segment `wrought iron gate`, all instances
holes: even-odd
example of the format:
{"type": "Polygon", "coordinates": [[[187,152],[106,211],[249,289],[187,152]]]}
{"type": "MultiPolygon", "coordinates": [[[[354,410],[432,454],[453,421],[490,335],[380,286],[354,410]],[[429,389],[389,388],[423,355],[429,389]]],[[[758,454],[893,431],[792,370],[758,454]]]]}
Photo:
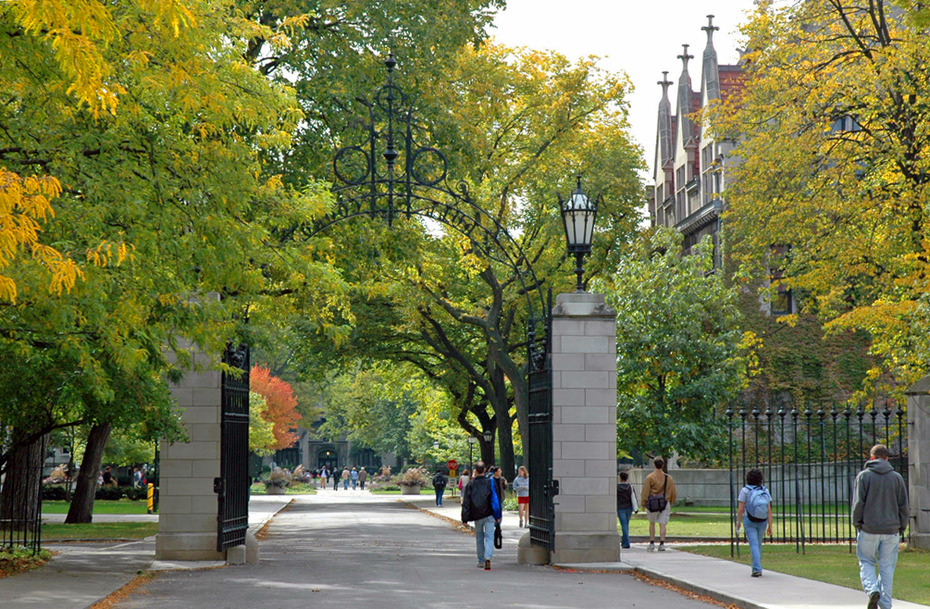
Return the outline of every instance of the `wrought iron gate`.
{"type": "MultiPolygon", "coordinates": [[[[530,473],[530,494],[529,517],[530,539],[532,544],[553,550],[555,535],[554,508],[553,499],[558,493],[558,481],[553,479],[552,430],[551,318],[552,295],[550,290],[548,294],[543,343],[530,350],[528,381],[529,455],[528,461],[530,473]]],[[[534,344],[536,337],[530,336],[530,343],[534,344]]]]}
{"type": "Polygon", "coordinates": [[[907,481],[908,471],[906,416],[902,409],[874,406],[871,410],[824,406],[797,408],[784,403],[775,411],[771,405],[761,404],[750,409],[727,410],[730,480],[731,534],[731,554],[738,537],[734,527],[738,493],[744,484],[747,469],[756,468],[762,471],[765,484],[772,494],[773,541],[795,543],[799,552],[808,544],[814,542],[853,543],[857,534],[851,523],[850,511],[854,480],[868,458],[870,448],[877,443],[885,444],[891,452],[890,463],[907,481]]]}
{"type": "Polygon", "coordinates": [[[249,372],[250,368],[248,347],[241,345],[236,348],[229,345],[224,353],[223,363],[242,372],[241,374],[223,372],[221,386],[221,468],[220,477],[214,480],[214,489],[218,498],[218,528],[217,551],[221,552],[226,548],[244,544],[248,525],[248,503],[250,482],[248,468],[249,396],[249,372]]]}

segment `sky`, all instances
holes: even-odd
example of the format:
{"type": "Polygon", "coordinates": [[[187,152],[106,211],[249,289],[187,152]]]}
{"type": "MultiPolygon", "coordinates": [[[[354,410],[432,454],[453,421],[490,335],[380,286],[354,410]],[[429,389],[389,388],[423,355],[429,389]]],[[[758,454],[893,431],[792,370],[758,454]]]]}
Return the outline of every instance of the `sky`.
{"type": "Polygon", "coordinates": [[[753,7],[753,0],[615,0],[507,0],[507,8],[495,18],[495,29],[490,30],[497,40],[507,45],[553,50],[574,59],[594,55],[602,57],[601,66],[611,71],[627,73],[635,88],[629,103],[632,136],[645,152],[651,178],[654,153],[658,104],[661,96],[661,88],[657,83],[662,78],[662,71],[669,71],[669,79],[676,83],[681,72],[681,61],[676,57],[682,53],[682,44],[690,44],[689,54],[696,56],[688,67],[694,88],[699,90],[700,58],[706,43],[706,33],[699,28],[707,24],[707,15],[714,14],[714,25],[720,28],[713,36],[719,64],[735,64],[739,56],[739,26],[753,7]]]}

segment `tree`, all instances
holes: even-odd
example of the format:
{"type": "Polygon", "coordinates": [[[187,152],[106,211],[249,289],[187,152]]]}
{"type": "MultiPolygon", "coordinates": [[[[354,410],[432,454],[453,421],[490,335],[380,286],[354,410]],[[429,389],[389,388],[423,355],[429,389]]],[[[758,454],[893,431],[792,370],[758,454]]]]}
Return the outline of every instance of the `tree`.
{"type": "MultiPolygon", "coordinates": [[[[635,170],[642,160],[628,138],[624,98],[628,85],[623,77],[601,72],[593,61],[570,62],[556,54],[519,51],[488,44],[463,48],[442,87],[427,81],[421,95],[425,121],[423,137],[447,153],[451,175],[467,178],[473,199],[515,236],[538,278],[524,284],[511,266],[488,258],[467,238],[444,226],[435,230],[413,223],[403,223],[403,230],[390,231],[368,222],[334,227],[318,245],[343,271],[343,276],[352,286],[352,315],[343,321],[357,329],[338,349],[355,357],[410,361],[422,369],[430,369],[436,357],[460,376],[443,387],[464,397],[471,386],[475,412],[488,408],[488,430],[497,432],[499,463],[509,472],[513,466],[513,426],[526,431],[526,367],[527,289],[539,316],[543,305],[537,294],[550,282],[557,288],[570,285],[570,273],[558,270],[566,258],[553,189],[571,178],[571,169],[591,171],[590,189],[605,193],[600,247],[611,252],[619,248],[634,225],[641,192],[635,170]],[[367,334],[379,340],[360,340],[367,334]]],[[[317,357],[331,358],[329,342],[314,346],[320,335],[298,330],[303,365],[309,368],[317,357]]]]}
{"type": "MultiPolygon", "coordinates": [[[[16,301],[0,308],[0,355],[10,364],[0,374],[0,421],[9,430],[0,449],[0,469],[52,430],[81,424],[99,429],[146,419],[149,434],[176,424],[165,389],[165,377],[175,378],[192,363],[188,343],[219,354],[226,342],[241,331],[241,321],[255,301],[264,306],[255,318],[275,309],[263,300],[308,284],[323,288],[327,304],[338,306],[338,283],[330,285],[326,267],[308,261],[270,237],[276,223],[305,218],[324,209],[327,197],[317,185],[286,186],[266,162],[288,145],[302,114],[289,87],[271,82],[244,58],[250,40],[259,37],[285,44],[280,32],[244,18],[233,6],[209,0],[202,2],[7,2],[0,6],[0,164],[5,168],[2,205],[33,205],[35,220],[44,195],[55,209],[35,243],[10,241],[11,254],[23,245],[47,256],[8,257],[3,272],[16,286],[16,301]],[[69,288],[68,261],[75,261],[74,284],[69,288]]],[[[11,209],[22,228],[30,216],[11,209]]]]}
{"type": "Polygon", "coordinates": [[[926,232],[927,202],[930,198],[930,133],[927,101],[930,85],[928,78],[925,10],[913,13],[914,3],[902,1],[905,11],[885,3],[864,3],[841,0],[815,0],[785,5],[761,3],[745,27],[749,51],[745,57],[745,92],[713,113],[718,136],[736,139],[739,161],[728,181],[727,241],[743,278],[766,286],[772,266],[778,266],[782,276],[770,288],[790,288],[798,295],[803,311],[818,315],[829,332],[860,331],[869,334],[874,364],[865,379],[860,397],[874,398],[886,392],[897,395],[926,370],[928,350],[925,276],[930,262],[926,232]],[[772,261],[773,244],[788,253],[772,261]]]}
{"type": "Polygon", "coordinates": [[[276,448],[277,442],[274,432],[274,423],[266,417],[267,407],[265,398],[260,394],[250,390],[249,401],[249,451],[260,456],[273,454],[276,448]]]}
{"type": "Polygon", "coordinates": [[[660,229],[644,234],[634,250],[622,259],[614,275],[597,281],[598,289],[606,294],[608,304],[616,310],[618,322],[617,338],[618,446],[621,451],[668,457],[675,453],[691,458],[713,460],[720,457],[726,430],[720,409],[736,396],[745,383],[746,362],[739,349],[743,340],[736,303],[736,289],[726,287],[718,274],[713,274],[713,247],[708,237],[688,256],[681,255],[681,236],[674,230],[660,229]]]}
{"type": "Polygon", "coordinates": [[[261,411],[261,416],[273,424],[273,433],[275,440],[273,448],[280,449],[289,447],[297,440],[297,436],[292,431],[300,421],[302,417],[296,410],[297,402],[290,385],[281,379],[271,375],[268,368],[256,365],[252,367],[249,378],[251,391],[263,397],[265,406],[261,411]]]}

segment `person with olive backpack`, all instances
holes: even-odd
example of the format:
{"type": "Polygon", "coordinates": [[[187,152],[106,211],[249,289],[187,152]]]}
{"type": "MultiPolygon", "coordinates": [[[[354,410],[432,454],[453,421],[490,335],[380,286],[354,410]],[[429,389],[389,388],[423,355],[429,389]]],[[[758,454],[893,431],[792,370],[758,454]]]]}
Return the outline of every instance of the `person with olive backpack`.
{"type": "Polygon", "coordinates": [[[640,497],[641,507],[646,510],[649,523],[649,529],[650,541],[646,551],[656,551],[655,540],[655,527],[658,522],[660,529],[660,543],[657,551],[665,551],[665,542],[667,525],[669,520],[671,505],[676,501],[677,495],[674,480],[664,470],[665,462],[662,457],[656,457],[654,461],[655,471],[648,475],[645,479],[640,497]]]}

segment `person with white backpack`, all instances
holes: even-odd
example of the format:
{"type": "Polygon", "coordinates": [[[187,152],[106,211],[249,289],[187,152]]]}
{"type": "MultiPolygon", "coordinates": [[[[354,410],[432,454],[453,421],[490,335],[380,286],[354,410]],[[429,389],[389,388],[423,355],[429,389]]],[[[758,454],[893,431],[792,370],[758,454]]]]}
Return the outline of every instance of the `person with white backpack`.
{"type": "Polygon", "coordinates": [[[763,484],[763,473],[758,469],[750,469],[746,475],[746,485],[740,491],[738,498],[738,507],[736,523],[737,535],[741,526],[744,527],[746,539],[750,547],[752,568],[751,577],[758,577],[762,576],[761,555],[761,546],[765,534],[772,535],[772,515],[771,504],[772,498],[768,490],[763,484]]]}

